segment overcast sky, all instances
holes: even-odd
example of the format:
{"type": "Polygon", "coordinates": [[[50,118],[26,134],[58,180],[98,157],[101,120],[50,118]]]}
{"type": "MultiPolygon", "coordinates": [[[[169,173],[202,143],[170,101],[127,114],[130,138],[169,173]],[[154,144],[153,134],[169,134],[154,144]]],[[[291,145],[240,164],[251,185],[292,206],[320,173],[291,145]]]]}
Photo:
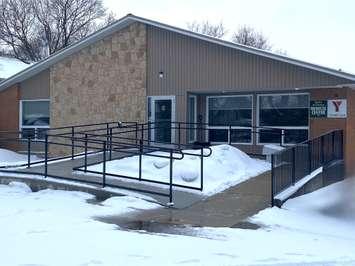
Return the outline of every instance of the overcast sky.
{"type": "Polygon", "coordinates": [[[263,32],[268,38],[275,49],[286,50],[288,56],[314,63],[349,72],[355,74],[355,0],[247,0],[144,0],[104,0],[106,7],[115,13],[118,18],[130,13],[176,26],[186,28],[187,22],[208,20],[214,23],[223,22],[228,29],[230,34],[243,24],[250,25],[263,32]]]}

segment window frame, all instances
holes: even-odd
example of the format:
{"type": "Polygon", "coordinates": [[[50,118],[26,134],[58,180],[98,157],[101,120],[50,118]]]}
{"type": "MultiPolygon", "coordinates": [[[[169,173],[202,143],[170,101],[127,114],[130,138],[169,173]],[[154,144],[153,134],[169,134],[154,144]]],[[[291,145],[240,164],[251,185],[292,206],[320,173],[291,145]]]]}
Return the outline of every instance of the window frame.
{"type": "MultiPolygon", "coordinates": [[[[193,139],[190,139],[190,133],[188,133],[188,143],[195,143],[193,142],[197,141],[197,129],[196,131],[197,125],[197,96],[195,95],[188,95],[188,112],[190,112],[191,112],[189,104],[190,104],[190,99],[194,99],[194,122],[195,124],[193,125],[194,129],[190,129],[193,133],[193,139]]],[[[192,124],[188,124],[188,127],[192,126],[190,125],[192,124]]],[[[188,123],[191,123],[191,121],[188,121],[188,123]]],[[[189,118],[189,113],[187,117],[189,118]]]]}
{"type": "Polygon", "coordinates": [[[254,95],[252,94],[231,94],[227,95],[212,95],[206,96],[206,115],[207,129],[205,135],[206,138],[209,142],[209,130],[212,129],[229,129],[229,126],[209,126],[209,99],[211,98],[232,97],[251,97],[251,125],[250,127],[240,126],[231,126],[231,129],[250,129],[251,139],[250,137],[250,142],[230,142],[230,138],[231,136],[229,130],[228,133],[228,137],[226,142],[211,142],[211,144],[219,144],[228,143],[240,145],[252,145],[254,142],[253,126],[254,122],[254,95]]]}
{"type": "MultiPolygon", "coordinates": [[[[260,142],[260,130],[268,128],[273,129],[271,128],[278,129],[283,129],[288,130],[286,129],[295,130],[307,130],[307,139],[309,139],[310,129],[310,114],[309,116],[310,109],[309,105],[310,101],[310,93],[304,92],[300,92],[294,93],[290,92],[287,92],[283,93],[273,93],[257,94],[256,113],[256,130],[257,134],[256,141],[256,145],[278,144],[281,144],[278,142],[279,143],[260,142]],[[265,96],[282,96],[285,95],[307,95],[308,97],[308,125],[306,126],[265,126],[261,127],[260,124],[260,97],[265,96]]],[[[282,137],[282,145],[287,146],[291,146],[295,144],[289,143],[284,143],[284,141],[285,137],[282,137]]]]}
{"type": "MultiPolygon", "coordinates": [[[[48,102],[49,104],[49,116],[50,114],[50,106],[51,102],[50,99],[22,99],[21,101],[20,99],[19,114],[19,131],[23,132],[22,131],[22,129],[34,129],[34,138],[31,140],[42,141],[45,139],[41,139],[37,138],[37,133],[38,129],[49,129],[50,127],[50,122],[48,126],[28,126],[22,125],[23,111],[23,103],[26,102],[48,102]]],[[[22,138],[22,134],[20,132],[19,137],[22,138]]]]}

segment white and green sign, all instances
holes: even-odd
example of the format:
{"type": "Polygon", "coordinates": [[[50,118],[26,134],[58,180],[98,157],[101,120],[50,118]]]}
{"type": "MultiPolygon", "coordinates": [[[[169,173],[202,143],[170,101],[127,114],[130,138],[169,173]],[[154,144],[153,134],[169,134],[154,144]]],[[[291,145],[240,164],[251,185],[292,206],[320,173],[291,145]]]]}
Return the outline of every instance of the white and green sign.
{"type": "Polygon", "coordinates": [[[327,101],[318,100],[316,101],[310,101],[310,117],[316,118],[323,117],[327,117],[327,108],[328,106],[327,101]]]}
{"type": "Polygon", "coordinates": [[[310,117],[313,118],[346,118],[347,116],[347,103],[346,99],[335,99],[333,100],[320,100],[310,101],[310,117]]]}

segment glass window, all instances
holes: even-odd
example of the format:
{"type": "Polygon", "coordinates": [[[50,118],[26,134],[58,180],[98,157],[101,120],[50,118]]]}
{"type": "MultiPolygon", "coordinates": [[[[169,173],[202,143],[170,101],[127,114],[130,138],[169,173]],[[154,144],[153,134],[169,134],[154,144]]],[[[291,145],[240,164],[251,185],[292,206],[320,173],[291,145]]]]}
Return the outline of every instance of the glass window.
{"type": "MultiPolygon", "coordinates": [[[[309,109],[309,94],[282,94],[280,95],[259,95],[259,122],[258,126],[263,127],[268,127],[286,129],[284,137],[285,144],[298,143],[308,139],[309,109]]],[[[280,134],[276,134],[271,131],[265,130],[261,130],[259,136],[259,143],[280,143],[280,134]]]]}
{"type": "Polygon", "coordinates": [[[25,138],[29,137],[37,139],[43,139],[44,137],[45,128],[49,128],[49,120],[50,115],[49,104],[49,100],[39,100],[37,101],[22,101],[21,125],[21,129],[23,132],[22,137],[25,138]]]}
{"type": "Polygon", "coordinates": [[[300,130],[294,129],[287,129],[289,130],[285,130],[285,143],[291,144],[295,144],[303,142],[307,140],[308,138],[308,130],[298,129],[300,130]]]}
{"type": "Polygon", "coordinates": [[[251,143],[252,137],[251,138],[252,116],[252,96],[239,95],[237,96],[222,96],[208,97],[208,123],[209,127],[214,129],[209,131],[209,140],[212,142],[229,142],[229,138],[232,143],[251,143]],[[232,128],[230,135],[228,129],[225,128],[231,126],[232,128]]]}
{"type": "Polygon", "coordinates": [[[49,126],[49,101],[23,101],[22,104],[22,125],[25,126],[49,126]]]}
{"type": "Polygon", "coordinates": [[[228,142],[228,130],[224,129],[209,129],[209,141],[214,142],[228,142]]]}
{"type": "Polygon", "coordinates": [[[250,129],[232,129],[231,132],[231,136],[230,136],[232,144],[233,143],[251,143],[252,139],[251,138],[251,133],[250,129]]]}
{"type": "Polygon", "coordinates": [[[221,97],[213,97],[209,98],[209,125],[214,126],[224,126],[228,125],[237,126],[243,126],[250,127],[252,124],[252,96],[225,96],[221,97]]]}
{"type": "Polygon", "coordinates": [[[281,132],[276,130],[272,130],[263,129],[259,130],[259,142],[262,143],[275,143],[280,144],[281,142],[281,132]]]}

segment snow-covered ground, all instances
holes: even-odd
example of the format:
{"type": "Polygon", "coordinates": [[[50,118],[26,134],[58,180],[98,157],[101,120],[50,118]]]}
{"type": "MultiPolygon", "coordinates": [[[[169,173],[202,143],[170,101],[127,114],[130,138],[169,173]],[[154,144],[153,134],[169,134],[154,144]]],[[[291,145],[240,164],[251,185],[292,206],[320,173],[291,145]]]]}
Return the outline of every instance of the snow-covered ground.
{"type": "MultiPolygon", "coordinates": [[[[226,145],[211,146],[212,152],[211,157],[206,157],[203,162],[204,172],[203,181],[204,185],[203,194],[210,195],[221,191],[231,186],[235,185],[270,169],[270,164],[262,160],[254,159],[238,149],[232,146],[226,145]]],[[[174,160],[173,165],[173,183],[195,187],[200,187],[200,157],[190,155],[186,155],[182,160],[174,160]]],[[[169,159],[147,156],[143,156],[142,161],[142,178],[152,180],[161,181],[169,183],[169,159]]],[[[139,156],[134,156],[118,160],[107,162],[106,167],[106,173],[126,175],[138,178],[139,168],[139,156]]],[[[89,170],[102,172],[102,164],[91,166],[87,169],[89,170]]],[[[201,150],[187,150],[188,153],[199,154],[201,150]]],[[[160,154],[168,157],[168,153],[160,152],[155,152],[151,154],[160,154]]],[[[203,153],[208,154],[209,152],[206,148],[203,153]]],[[[182,155],[174,154],[178,158],[182,155]]]]}
{"type": "Polygon", "coordinates": [[[26,64],[19,60],[14,58],[2,57],[0,57],[0,79],[5,79],[17,73],[30,66],[30,64],[26,64]]]}
{"type": "Polygon", "coordinates": [[[150,209],[159,206],[133,197],[116,197],[95,205],[85,202],[93,196],[85,193],[45,190],[32,193],[27,186],[20,183],[13,183],[9,186],[0,185],[0,264],[9,266],[14,265],[221,265],[355,265],[355,179],[349,179],[314,192],[288,201],[281,210],[275,207],[267,209],[252,217],[250,220],[263,226],[259,230],[254,230],[223,228],[193,228],[197,236],[172,235],[148,233],[143,231],[132,231],[120,230],[117,226],[96,221],[91,217],[112,214],[128,215],[137,209],[150,209]]]}
{"type": "MultiPolygon", "coordinates": [[[[28,163],[27,162],[27,155],[20,154],[6,149],[1,149],[0,147],[0,167],[3,166],[16,166],[24,164],[28,163]]],[[[33,162],[39,160],[40,160],[37,156],[33,155],[31,155],[31,162],[33,162]]]]}

